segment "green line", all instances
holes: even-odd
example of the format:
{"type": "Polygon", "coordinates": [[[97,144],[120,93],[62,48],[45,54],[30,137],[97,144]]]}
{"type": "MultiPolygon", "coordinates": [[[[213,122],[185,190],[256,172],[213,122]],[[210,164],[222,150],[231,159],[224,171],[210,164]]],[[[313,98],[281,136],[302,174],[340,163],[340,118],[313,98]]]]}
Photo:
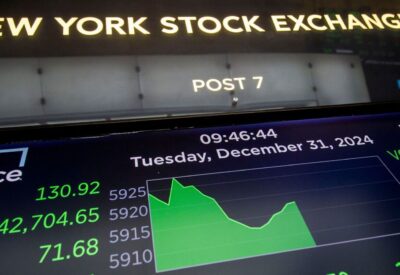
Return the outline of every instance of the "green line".
{"type": "Polygon", "coordinates": [[[268,222],[259,227],[252,227],[230,218],[215,199],[204,194],[194,186],[184,186],[173,178],[167,203],[149,193],[149,202],[151,217],[156,265],[157,271],[165,271],[237,259],[317,246],[295,202],[286,203],[280,211],[272,215],[268,222]]]}

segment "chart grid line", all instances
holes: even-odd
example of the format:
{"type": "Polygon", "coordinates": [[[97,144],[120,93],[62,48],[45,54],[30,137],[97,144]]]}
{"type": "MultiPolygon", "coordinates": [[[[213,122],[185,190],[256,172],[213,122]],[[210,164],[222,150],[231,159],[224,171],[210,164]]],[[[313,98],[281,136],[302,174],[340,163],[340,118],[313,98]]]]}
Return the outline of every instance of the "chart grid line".
{"type": "MultiPolygon", "coordinates": [[[[279,168],[298,166],[304,165],[315,164],[325,163],[336,162],[351,160],[355,160],[372,158],[376,158],[380,159],[379,156],[375,155],[370,155],[372,156],[367,156],[351,158],[347,158],[332,160],[320,161],[291,164],[283,165],[269,166],[253,168],[246,169],[230,170],[218,172],[203,173],[186,175],[169,177],[168,177],[149,179],[145,181],[147,182],[163,180],[166,180],[174,178],[183,178],[199,176],[214,175],[239,172],[252,171],[268,169],[279,168]]],[[[398,183],[400,184],[400,182],[395,178],[398,183]]]]}

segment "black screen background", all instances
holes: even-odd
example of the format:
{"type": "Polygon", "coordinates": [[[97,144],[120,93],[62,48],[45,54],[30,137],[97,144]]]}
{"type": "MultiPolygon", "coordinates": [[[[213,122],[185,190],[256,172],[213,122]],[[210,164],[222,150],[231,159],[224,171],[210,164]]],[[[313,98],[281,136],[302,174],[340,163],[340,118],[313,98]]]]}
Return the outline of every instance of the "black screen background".
{"type": "MultiPolygon", "coordinates": [[[[396,177],[400,177],[399,163],[385,151],[398,148],[400,115],[396,114],[280,122],[229,127],[181,130],[155,131],[56,141],[40,141],[1,146],[5,148],[30,147],[22,181],[15,183],[0,183],[0,220],[10,217],[52,212],[71,211],[98,206],[101,210],[101,221],[96,224],[34,231],[24,235],[0,235],[2,253],[0,263],[3,274],[111,274],[154,274],[154,264],[112,270],[108,268],[110,254],[151,247],[151,240],[143,240],[133,243],[108,244],[109,230],[150,223],[148,218],[114,222],[107,221],[109,208],[129,206],[136,203],[128,201],[109,202],[108,195],[110,189],[144,186],[149,179],[176,177],[188,175],[283,165],[372,156],[379,156],[396,177]],[[309,139],[332,140],[337,137],[366,135],[367,133],[376,143],[370,146],[350,147],[324,151],[309,151],[234,159],[218,160],[213,153],[216,148],[234,149],[278,143],[283,144],[304,142],[309,139]],[[100,241],[100,253],[96,256],[55,263],[38,264],[40,253],[39,246],[46,243],[64,242],[69,247],[75,240],[97,237],[100,241]],[[96,179],[102,183],[101,195],[96,197],[34,202],[38,187],[43,186],[69,183],[73,184],[96,179]],[[144,157],[172,155],[182,153],[206,152],[213,157],[213,162],[202,164],[178,164],[144,168],[134,168],[130,157],[140,155],[144,157]],[[235,142],[217,145],[202,145],[199,140],[200,134],[223,133],[229,134],[234,131],[265,129],[273,128],[279,135],[277,139],[235,142]]],[[[351,274],[397,274],[394,265],[399,259],[400,235],[341,244],[198,267],[170,272],[166,274],[243,274],[247,272],[254,274],[326,274],[343,270],[351,274]]],[[[248,221],[252,225],[259,225],[283,206],[278,200],[257,200],[240,203],[223,203],[224,200],[241,197],[244,193],[258,193],[256,189],[252,191],[249,185],[224,185],[218,188],[202,188],[203,181],[190,181],[181,183],[194,184],[207,195],[214,197],[231,217],[239,220],[258,215],[263,218],[248,221]]],[[[316,235],[317,244],[326,243],[333,239],[346,240],[356,239],[359,232],[363,237],[380,233],[387,234],[399,232],[398,208],[400,204],[398,200],[380,208],[371,207],[370,215],[384,220],[393,219],[398,221],[378,226],[362,228],[358,231],[338,231],[334,238],[328,233],[316,235]]],[[[400,186],[384,185],[365,189],[372,197],[381,195],[394,197],[399,191],[400,186]]],[[[305,211],[304,215],[311,231],[328,222],[328,217],[305,211]]],[[[16,168],[18,160],[13,153],[1,156],[1,170],[16,168]]],[[[267,188],[267,192],[291,190],[277,183],[276,188],[267,188]]],[[[346,196],[356,199],[358,195],[357,190],[347,190],[346,196]]],[[[334,176],[338,182],[345,180],[346,173],[339,173],[334,176]]],[[[385,172],[379,170],[367,172],[372,176],[385,172]]],[[[356,213],[340,212],[335,215],[351,216],[356,213]]],[[[340,196],[331,197],[333,203],[340,203],[340,196]]],[[[376,165],[376,161],[372,163],[361,163],[368,165],[376,165]]],[[[358,177],[354,173],[348,177],[358,177]]]]}

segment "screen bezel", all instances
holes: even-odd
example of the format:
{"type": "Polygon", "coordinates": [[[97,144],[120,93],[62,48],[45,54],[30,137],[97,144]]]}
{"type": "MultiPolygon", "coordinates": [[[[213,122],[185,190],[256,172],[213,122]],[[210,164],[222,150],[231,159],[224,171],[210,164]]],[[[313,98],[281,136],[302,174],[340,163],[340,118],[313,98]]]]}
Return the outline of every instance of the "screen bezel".
{"type": "Polygon", "coordinates": [[[296,109],[276,109],[259,111],[228,113],[209,114],[188,116],[156,118],[141,120],[125,120],[85,123],[69,123],[53,125],[45,125],[22,127],[8,127],[0,129],[0,143],[9,143],[40,140],[50,140],[81,137],[101,136],[118,133],[126,133],[139,131],[162,130],[215,127],[278,121],[336,117],[400,112],[400,101],[395,102],[373,103],[331,106],[327,107],[315,107],[296,109]]]}

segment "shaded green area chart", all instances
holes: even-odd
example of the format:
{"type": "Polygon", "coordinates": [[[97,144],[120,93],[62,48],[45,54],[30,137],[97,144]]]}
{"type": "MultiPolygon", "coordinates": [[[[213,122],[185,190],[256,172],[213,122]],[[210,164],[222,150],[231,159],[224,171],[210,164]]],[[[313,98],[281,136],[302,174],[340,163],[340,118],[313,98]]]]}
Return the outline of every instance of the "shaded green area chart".
{"type": "Polygon", "coordinates": [[[204,194],[194,186],[184,186],[177,180],[173,178],[168,202],[163,201],[149,193],[149,200],[155,257],[156,271],[160,272],[197,266],[245,258],[312,247],[317,246],[305,222],[296,202],[289,202],[278,212],[273,215],[262,227],[251,227],[230,218],[224,211],[215,199],[204,194]]]}

